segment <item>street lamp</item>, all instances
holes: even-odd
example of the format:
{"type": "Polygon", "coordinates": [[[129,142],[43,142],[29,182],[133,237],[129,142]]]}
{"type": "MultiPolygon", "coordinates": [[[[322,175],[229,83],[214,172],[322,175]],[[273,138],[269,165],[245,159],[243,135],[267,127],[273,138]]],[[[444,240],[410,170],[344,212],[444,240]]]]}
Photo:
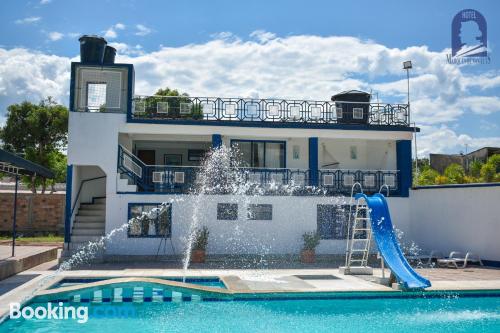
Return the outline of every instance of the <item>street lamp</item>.
{"type": "Polygon", "coordinates": [[[408,113],[408,124],[410,124],[410,87],[409,74],[409,70],[412,69],[412,62],[410,61],[404,61],[403,64],[403,69],[407,71],[407,95],[408,113]]]}

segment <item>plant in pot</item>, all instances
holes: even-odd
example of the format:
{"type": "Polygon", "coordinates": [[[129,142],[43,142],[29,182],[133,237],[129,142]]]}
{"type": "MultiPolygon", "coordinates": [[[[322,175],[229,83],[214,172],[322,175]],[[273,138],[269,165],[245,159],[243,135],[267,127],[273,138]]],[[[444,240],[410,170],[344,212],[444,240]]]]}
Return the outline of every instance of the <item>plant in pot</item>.
{"type": "Polygon", "coordinates": [[[302,237],[304,242],[302,251],[301,252],[301,262],[304,263],[314,263],[315,261],[315,248],[319,245],[320,241],[320,235],[316,232],[307,232],[302,235],[302,237]]]}
{"type": "Polygon", "coordinates": [[[209,232],[207,226],[202,226],[204,227],[196,229],[194,233],[193,244],[191,254],[191,263],[205,263],[206,249],[208,242],[209,232]]]}

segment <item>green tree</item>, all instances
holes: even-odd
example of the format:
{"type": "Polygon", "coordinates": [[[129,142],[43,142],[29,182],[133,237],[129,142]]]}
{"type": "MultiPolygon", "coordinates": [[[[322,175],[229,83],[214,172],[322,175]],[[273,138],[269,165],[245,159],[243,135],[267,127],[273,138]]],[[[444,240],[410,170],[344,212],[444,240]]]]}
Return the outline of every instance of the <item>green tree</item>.
{"type": "Polygon", "coordinates": [[[454,184],[460,184],[464,183],[465,172],[463,167],[460,165],[455,163],[451,163],[444,171],[444,175],[449,181],[449,183],[454,184]]]}
{"type": "MultiPolygon", "coordinates": [[[[5,149],[15,153],[23,155],[27,159],[48,168],[51,168],[51,157],[54,152],[65,148],[67,142],[68,120],[68,110],[65,106],[59,105],[53,101],[51,96],[37,104],[26,101],[20,104],[14,104],[9,106],[7,110],[7,119],[5,124],[0,130],[0,139],[3,140],[5,149]]],[[[29,178],[24,177],[23,182],[27,183],[31,188],[32,192],[36,194],[36,187],[42,185],[42,193],[44,193],[47,185],[46,179],[37,176],[29,178]]]]}
{"type": "Polygon", "coordinates": [[[489,163],[493,165],[495,169],[495,172],[498,173],[500,172],[500,154],[495,154],[491,156],[488,159],[487,163],[489,163]]]}
{"type": "Polygon", "coordinates": [[[418,185],[434,185],[436,182],[436,178],[441,175],[434,169],[428,168],[420,173],[418,179],[418,185]]]}
{"type": "Polygon", "coordinates": [[[471,176],[475,178],[479,178],[480,176],[480,172],[483,165],[483,163],[482,162],[478,160],[473,160],[475,161],[472,161],[469,168],[469,172],[471,176]]]}
{"type": "Polygon", "coordinates": [[[480,172],[483,182],[493,182],[495,178],[496,174],[496,169],[493,163],[487,163],[483,165],[480,172]]]}

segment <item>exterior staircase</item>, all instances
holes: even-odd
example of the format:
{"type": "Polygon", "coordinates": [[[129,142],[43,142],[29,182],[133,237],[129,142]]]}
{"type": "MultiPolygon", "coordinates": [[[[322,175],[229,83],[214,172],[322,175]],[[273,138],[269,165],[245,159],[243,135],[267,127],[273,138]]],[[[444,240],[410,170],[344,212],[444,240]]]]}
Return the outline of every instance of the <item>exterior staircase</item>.
{"type": "Polygon", "coordinates": [[[130,180],[129,179],[126,175],[122,175],[121,173],[117,173],[117,191],[120,192],[137,192],[137,185],[130,184],[130,180]]]}
{"type": "Polygon", "coordinates": [[[62,256],[63,258],[67,258],[76,252],[83,246],[87,245],[89,241],[94,241],[98,240],[105,235],[106,198],[94,198],[92,203],[81,203],[76,214],[73,224],[69,249],[64,250],[62,256]]]}

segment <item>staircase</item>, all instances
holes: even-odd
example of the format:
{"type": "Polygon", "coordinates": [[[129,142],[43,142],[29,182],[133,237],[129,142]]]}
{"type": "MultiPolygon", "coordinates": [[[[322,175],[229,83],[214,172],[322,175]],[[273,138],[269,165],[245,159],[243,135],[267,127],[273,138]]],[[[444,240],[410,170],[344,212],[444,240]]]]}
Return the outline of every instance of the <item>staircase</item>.
{"type": "Polygon", "coordinates": [[[128,176],[120,173],[117,173],[117,191],[120,192],[137,192],[137,185],[130,184],[130,181],[128,176]]]}
{"type": "Polygon", "coordinates": [[[92,203],[81,203],[79,207],[73,223],[71,238],[70,251],[74,251],[80,247],[85,245],[90,241],[94,241],[99,239],[105,235],[105,217],[106,213],[105,209],[106,205],[106,198],[94,198],[92,203]]]}

